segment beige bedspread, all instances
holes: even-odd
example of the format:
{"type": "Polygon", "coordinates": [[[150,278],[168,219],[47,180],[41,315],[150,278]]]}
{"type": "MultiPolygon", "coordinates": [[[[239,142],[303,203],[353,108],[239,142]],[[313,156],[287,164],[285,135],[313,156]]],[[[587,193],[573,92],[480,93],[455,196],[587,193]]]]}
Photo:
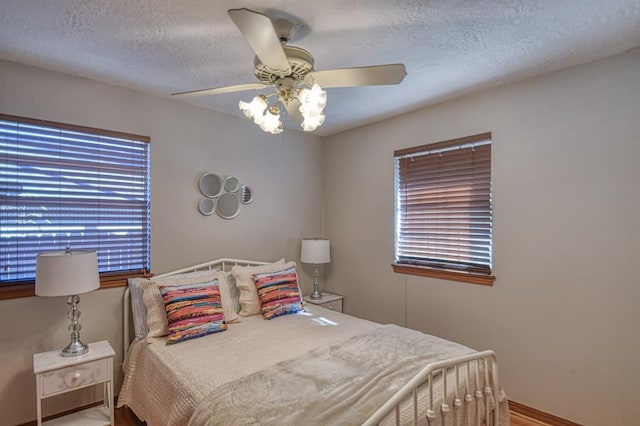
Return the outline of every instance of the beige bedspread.
{"type": "MultiPolygon", "coordinates": [[[[436,337],[393,325],[387,325],[327,346],[320,347],[291,360],[285,361],[216,388],[199,404],[188,426],[267,425],[360,425],[427,364],[474,352],[468,348],[436,337]]],[[[435,386],[436,401],[441,399],[441,387],[435,386]]],[[[466,413],[462,411],[461,423],[466,424],[466,413]]],[[[441,424],[439,417],[433,424],[441,424]]]]}
{"type": "Polygon", "coordinates": [[[260,316],[243,317],[240,323],[230,324],[227,331],[168,346],[162,341],[150,344],[139,340],[132,344],[124,366],[125,376],[117,406],[127,405],[150,426],[186,425],[198,403],[210,392],[218,386],[264,369],[279,362],[291,359],[317,347],[337,342],[375,328],[383,327],[381,325],[318,307],[306,305],[307,314],[288,315],[267,321],[260,316]]]}

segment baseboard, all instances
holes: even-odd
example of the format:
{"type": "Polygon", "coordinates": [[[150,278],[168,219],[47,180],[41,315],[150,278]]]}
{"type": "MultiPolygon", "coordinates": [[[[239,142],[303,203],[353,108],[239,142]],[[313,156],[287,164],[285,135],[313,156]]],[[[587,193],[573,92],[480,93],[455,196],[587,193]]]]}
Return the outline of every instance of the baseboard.
{"type": "Polygon", "coordinates": [[[509,400],[509,410],[530,418],[547,424],[553,426],[582,426],[579,424],[550,414],[514,401],[509,400]]]}

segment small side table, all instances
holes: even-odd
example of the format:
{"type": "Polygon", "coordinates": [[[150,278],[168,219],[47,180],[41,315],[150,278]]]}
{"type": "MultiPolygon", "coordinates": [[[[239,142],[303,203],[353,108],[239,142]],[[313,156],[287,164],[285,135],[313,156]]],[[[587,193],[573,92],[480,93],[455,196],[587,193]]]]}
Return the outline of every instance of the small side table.
{"type": "Polygon", "coordinates": [[[48,421],[45,425],[66,425],[101,426],[114,424],[113,383],[113,358],[115,353],[107,340],[89,344],[89,351],[85,354],[73,357],[63,357],[60,350],[34,354],[34,372],[36,376],[37,408],[37,425],[42,426],[42,414],[41,403],[43,399],[53,396],[102,383],[104,387],[104,395],[103,404],[48,421]]]}
{"type": "Polygon", "coordinates": [[[304,301],[308,303],[316,305],[339,312],[343,312],[343,296],[330,293],[324,293],[323,291],[321,299],[312,299],[308,296],[304,297],[304,301]]]}

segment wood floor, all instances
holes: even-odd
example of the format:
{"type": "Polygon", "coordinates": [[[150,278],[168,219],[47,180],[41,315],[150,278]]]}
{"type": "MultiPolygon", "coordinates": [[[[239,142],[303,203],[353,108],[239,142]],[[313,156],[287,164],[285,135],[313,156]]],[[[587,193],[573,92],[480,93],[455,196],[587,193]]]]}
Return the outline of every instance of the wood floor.
{"type": "Polygon", "coordinates": [[[141,426],[147,424],[140,421],[131,410],[127,407],[123,407],[121,408],[115,408],[114,412],[115,416],[114,422],[116,426],[141,426]]]}
{"type": "MultiPolygon", "coordinates": [[[[146,424],[138,420],[128,407],[122,407],[124,408],[115,409],[115,426],[142,426],[146,424]]],[[[537,421],[521,415],[517,413],[511,412],[510,414],[511,426],[549,426],[548,424],[539,422],[537,421]]]]}

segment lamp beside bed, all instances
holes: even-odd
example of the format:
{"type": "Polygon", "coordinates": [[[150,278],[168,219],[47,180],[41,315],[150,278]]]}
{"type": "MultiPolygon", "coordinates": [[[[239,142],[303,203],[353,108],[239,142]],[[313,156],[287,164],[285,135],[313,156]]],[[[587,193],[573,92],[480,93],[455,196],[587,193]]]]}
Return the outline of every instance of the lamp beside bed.
{"type": "Polygon", "coordinates": [[[36,273],[35,292],[37,296],[68,296],[67,302],[70,307],[68,315],[71,321],[69,328],[71,332],[70,343],[60,352],[63,357],[72,357],[88,353],[88,346],[80,340],[80,333],[81,326],[79,322],[80,312],[78,308],[79,300],[79,295],[99,288],[100,282],[98,270],[97,255],[95,251],[81,251],[68,249],[64,251],[47,252],[38,254],[36,260],[36,273]]]}
{"type": "Polygon", "coordinates": [[[318,268],[319,264],[323,264],[330,263],[330,244],[328,239],[312,238],[314,239],[303,239],[301,247],[301,257],[300,261],[303,263],[307,263],[314,264],[314,285],[313,292],[310,296],[310,298],[315,300],[322,299],[322,295],[319,290],[318,278],[319,274],[318,268]]]}

